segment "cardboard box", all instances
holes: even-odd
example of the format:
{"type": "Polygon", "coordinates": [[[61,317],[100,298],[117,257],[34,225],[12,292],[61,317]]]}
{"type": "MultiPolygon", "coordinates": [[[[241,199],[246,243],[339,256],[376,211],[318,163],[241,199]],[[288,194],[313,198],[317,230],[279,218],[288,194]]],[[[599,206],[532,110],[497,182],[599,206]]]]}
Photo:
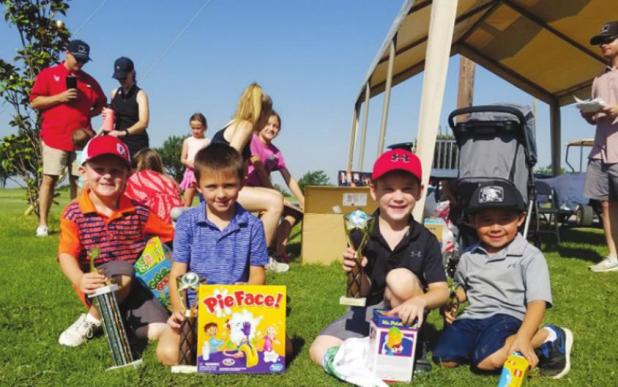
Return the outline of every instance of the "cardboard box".
{"type": "Polygon", "coordinates": [[[283,373],[286,367],[286,287],[269,285],[200,285],[199,289],[197,329],[198,333],[197,360],[198,372],[223,374],[236,373],[283,373]]]}
{"type": "Polygon", "coordinates": [[[383,316],[384,310],[374,310],[374,316],[370,323],[370,339],[368,359],[368,368],[374,372],[381,379],[387,381],[395,381],[410,382],[412,378],[418,333],[418,330],[404,325],[398,317],[383,316]]]}
{"type": "Polygon", "coordinates": [[[368,187],[341,187],[319,186],[306,186],[305,191],[305,213],[302,224],[301,249],[301,259],[303,264],[308,263],[329,264],[335,261],[341,261],[343,252],[347,243],[344,227],[343,215],[360,208],[360,209],[370,214],[375,211],[377,205],[370,195],[368,187]]]}
{"type": "Polygon", "coordinates": [[[153,237],[147,243],[141,255],[136,261],[134,265],[135,271],[135,276],[146,288],[150,290],[163,306],[169,309],[170,305],[168,284],[169,280],[169,274],[171,270],[171,252],[169,248],[161,242],[160,237],[153,237]]]}

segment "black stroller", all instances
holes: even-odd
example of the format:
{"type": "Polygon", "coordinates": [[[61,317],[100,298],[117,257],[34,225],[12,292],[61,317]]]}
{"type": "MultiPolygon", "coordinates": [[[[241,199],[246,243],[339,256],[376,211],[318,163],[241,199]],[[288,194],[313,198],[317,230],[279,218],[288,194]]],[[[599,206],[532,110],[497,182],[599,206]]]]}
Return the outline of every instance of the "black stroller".
{"type": "MultiPolygon", "coordinates": [[[[459,109],[452,112],[448,118],[449,125],[453,131],[459,151],[458,178],[449,185],[451,197],[455,200],[451,205],[450,218],[460,231],[460,247],[465,248],[476,240],[475,232],[467,222],[464,213],[473,192],[481,182],[506,180],[514,184],[523,197],[528,209],[522,236],[527,237],[535,202],[535,186],[533,168],[537,161],[534,131],[534,117],[529,108],[513,105],[487,105],[459,109]],[[455,122],[456,117],[462,118],[455,122]]],[[[459,257],[456,253],[456,259],[449,259],[446,263],[448,273],[453,274],[459,257]]]]}

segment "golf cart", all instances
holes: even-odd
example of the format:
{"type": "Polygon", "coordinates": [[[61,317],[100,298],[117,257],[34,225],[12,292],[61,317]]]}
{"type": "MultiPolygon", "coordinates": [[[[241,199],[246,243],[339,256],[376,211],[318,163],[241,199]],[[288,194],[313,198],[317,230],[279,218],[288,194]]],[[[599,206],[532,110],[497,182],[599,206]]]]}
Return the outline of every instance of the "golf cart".
{"type": "Polygon", "coordinates": [[[588,154],[584,154],[584,148],[588,148],[592,147],[594,143],[593,139],[581,139],[570,142],[566,146],[565,162],[570,169],[567,173],[553,177],[536,176],[542,181],[550,185],[556,193],[560,213],[559,220],[564,225],[568,224],[572,217],[575,216],[575,225],[586,227],[592,226],[596,217],[600,212],[600,207],[598,201],[590,200],[583,195],[586,175],[584,163],[588,154]],[[574,167],[570,160],[573,148],[579,149],[579,169],[574,167]]]}

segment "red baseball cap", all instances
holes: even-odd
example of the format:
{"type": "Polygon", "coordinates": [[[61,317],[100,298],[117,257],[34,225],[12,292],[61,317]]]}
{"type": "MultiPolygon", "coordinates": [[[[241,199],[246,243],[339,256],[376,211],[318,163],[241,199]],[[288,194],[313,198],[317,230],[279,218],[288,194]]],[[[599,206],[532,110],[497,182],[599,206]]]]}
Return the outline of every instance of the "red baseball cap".
{"type": "Polygon", "coordinates": [[[394,149],[386,152],[379,156],[379,158],[375,161],[372,174],[372,180],[375,181],[387,173],[392,171],[399,170],[407,172],[416,177],[420,183],[422,180],[422,168],[420,160],[414,153],[404,149],[394,149]]]}
{"type": "Polygon", "coordinates": [[[123,160],[130,169],[131,165],[130,156],[128,146],[117,138],[110,135],[101,135],[93,138],[87,143],[82,152],[81,159],[81,165],[97,157],[104,155],[111,155],[116,156],[123,160]]]}

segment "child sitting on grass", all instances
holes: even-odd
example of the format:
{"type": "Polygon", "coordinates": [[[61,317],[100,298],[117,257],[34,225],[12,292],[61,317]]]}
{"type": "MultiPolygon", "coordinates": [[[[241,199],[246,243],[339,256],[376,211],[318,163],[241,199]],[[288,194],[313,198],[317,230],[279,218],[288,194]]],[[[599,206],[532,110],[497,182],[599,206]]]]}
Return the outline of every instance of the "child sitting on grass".
{"type": "MultiPolygon", "coordinates": [[[[176,365],[179,359],[180,325],[183,319],[181,302],[177,292],[177,278],[189,271],[196,273],[200,279],[205,280],[210,284],[230,284],[245,283],[255,285],[265,284],[265,266],[269,259],[267,252],[263,226],[260,220],[243,208],[237,201],[244,174],[243,158],[238,151],[226,144],[216,143],[202,149],[196,154],[194,164],[198,190],[204,196],[205,202],[198,207],[189,209],[182,214],[177,221],[174,242],[173,261],[169,281],[170,298],[173,314],[168,320],[168,326],[162,335],[157,348],[157,357],[163,365],[176,365]]],[[[194,305],[196,296],[195,292],[188,292],[188,305],[194,305]]]]}
{"type": "Polygon", "coordinates": [[[163,330],[168,314],[148,290],[140,285],[133,276],[133,264],[144,248],[149,236],[159,236],[164,243],[173,239],[173,229],[170,224],[165,223],[147,208],[132,201],[123,194],[131,165],[128,147],[114,136],[98,136],[89,141],[83,151],[80,172],[85,181],[85,188],[78,197],[66,206],[60,221],[61,229],[58,260],[62,271],[69,280],[88,309],[87,313],[83,314],[59,336],[59,344],[67,346],[77,346],[89,340],[102,325],[97,311],[87,296],[100,287],[105,286],[108,279],[113,279],[121,288],[115,293],[125,317],[125,326],[138,337],[156,339],[163,330]],[[89,253],[99,248],[99,255],[94,262],[98,272],[89,272],[89,253]]]}
{"type": "Polygon", "coordinates": [[[156,150],[149,148],[143,148],[136,153],[134,163],[136,166],[136,170],[129,178],[127,182],[126,195],[130,198],[140,203],[145,205],[167,223],[172,223],[172,218],[171,214],[173,209],[183,207],[183,203],[180,196],[180,188],[174,179],[164,174],[163,169],[163,163],[159,155],[156,150]]]}
{"type": "MultiPolygon", "coordinates": [[[[312,360],[327,369],[339,346],[348,338],[369,336],[369,323],[375,309],[391,309],[387,314],[398,316],[406,326],[415,323],[420,329],[426,311],[440,307],[447,302],[449,293],[442,261],[440,246],[435,236],[422,225],[414,220],[411,213],[422,192],[422,176],[420,159],[408,150],[396,149],[383,153],[374,164],[370,189],[371,196],[378,203],[378,210],[373,214],[375,224],[363,253],[362,265],[362,295],[367,297],[367,307],[351,307],[347,313],[324,329],[311,345],[310,354],[312,360]]],[[[343,269],[349,272],[356,264],[354,257],[355,251],[349,246],[343,256],[343,269]]],[[[425,372],[430,370],[431,364],[426,362],[425,372]]]]}
{"type": "Polygon", "coordinates": [[[573,342],[573,336],[570,330],[552,325],[539,328],[547,307],[551,305],[552,300],[548,267],[543,254],[518,233],[518,228],[525,220],[525,204],[517,188],[511,182],[491,182],[481,184],[472,195],[467,211],[480,241],[462,255],[454,277],[457,285],[456,296],[459,303],[469,301],[469,305],[462,315],[456,317],[451,309],[444,312],[447,324],[433,353],[434,360],[446,367],[454,367],[463,363],[470,363],[473,369],[484,371],[499,371],[510,354],[520,352],[529,362],[531,367],[539,365],[541,374],[557,379],[567,374],[570,368],[570,354],[573,342]]]}

